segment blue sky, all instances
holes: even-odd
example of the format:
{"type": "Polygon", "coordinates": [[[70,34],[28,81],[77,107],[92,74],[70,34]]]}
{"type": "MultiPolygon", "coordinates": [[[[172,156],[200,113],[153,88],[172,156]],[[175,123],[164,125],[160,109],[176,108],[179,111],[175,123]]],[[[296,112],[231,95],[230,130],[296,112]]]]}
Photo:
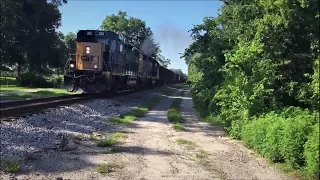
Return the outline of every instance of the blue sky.
{"type": "Polygon", "coordinates": [[[129,16],[135,17],[144,20],[154,33],[154,38],[160,45],[163,55],[172,60],[168,68],[182,69],[183,73],[187,73],[187,66],[178,53],[183,53],[185,48],[192,42],[189,31],[193,26],[193,25],[202,23],[202,18],[210,16],[217,16],[217,13],[222,4],[222,3],[216,0],[198,1],[185,0],[163,1],[160,0],[156,1],[132,1],[128,0],[124,1],[106,0],[98,0],[94,1],[84,0],[69,0],[69,3],[59,8],[62,14],[62,26],[58,29],[64,33],[71,32],[77,33],[76,32],[81,29],[98,29],[106,15],[117,14],[118,10],[126,11],[129,16]]]}

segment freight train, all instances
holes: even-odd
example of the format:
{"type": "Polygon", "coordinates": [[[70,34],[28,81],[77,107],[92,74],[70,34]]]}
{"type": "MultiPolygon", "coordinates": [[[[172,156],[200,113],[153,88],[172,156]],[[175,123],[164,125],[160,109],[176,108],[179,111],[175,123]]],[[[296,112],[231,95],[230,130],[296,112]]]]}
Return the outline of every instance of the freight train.
{"type": "Polygon", "coordinates": [[[66,64],[66,70],[64,74],[64,87],[68,92],[75,92],[81,90],[82,92],[91,94],[109,92],[116,92],[120,90],[137,89],[146,89],[150,87],[173,83],[181,82],[184,81],[183,77],[164,67],[153,57],[148,55],[138,48],[127,42],[122,34],[111,31],[91,30],[81,30],[77,32],[76,47],[76,53],[70,56],[66,64]]]}

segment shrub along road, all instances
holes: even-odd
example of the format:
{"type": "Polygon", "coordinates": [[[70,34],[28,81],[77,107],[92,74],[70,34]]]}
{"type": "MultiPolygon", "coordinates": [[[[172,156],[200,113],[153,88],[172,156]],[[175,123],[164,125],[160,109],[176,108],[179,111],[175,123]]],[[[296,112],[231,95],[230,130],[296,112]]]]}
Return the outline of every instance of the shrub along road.
{"type": "MultiPolygon", "coordinates": [[[[86,152],[86,158],[82,157],[77,157],[77,153],[72,151],[67,152],[68,156],[63,160],[72,167],[61,172],[50,173],[45,175],[38,172],[23,175],[24,178],[29,177],[36,179],[42,177],[50,178],[54,179],[58,177],[65,179],[198,179],[250,179],[289,179],[277,170],[267,165],[264,160],[253,155],[253,153],[241,145],[224,136],[224,133],[216,127],[203,122],[199,122],[195,113],[189,90],[184,91],[185,97],[181,97],[181,90],[176,90],[169,93],[163,93],[159,102],[154,106],[142,117],[142,114],[136,112],[129,114],[137,120],[123,124],[119,122],[118,126],[124,126],[124,130],[101,140],[101,134],[92,134],[91,140],[96,141],[98,146],[94,148],[83,147],[78,149],[86,152]],[[182,99],[179,110],[184,120],[179,124],[184,127],[177,131],[167,117],[167,112],[171,104],[178,98],[182,99]],[[86,168],[73,171],[72,166],[76,167],[82,161],[90,162],[91,165],[86,168]]],[[[81,142],[81,137],[74,137],[77,147],[81,142]]]]}

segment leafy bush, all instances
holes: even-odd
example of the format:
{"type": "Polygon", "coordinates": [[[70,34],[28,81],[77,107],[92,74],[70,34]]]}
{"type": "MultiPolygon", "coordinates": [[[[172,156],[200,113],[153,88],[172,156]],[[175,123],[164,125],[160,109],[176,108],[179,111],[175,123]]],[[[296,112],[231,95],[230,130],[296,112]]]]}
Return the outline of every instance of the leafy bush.
{"type": "Polygon", "coordinates": [[[249,146],[249,147],[254,149],[258,151],[259,152],[263,152],[266,147],[266,141],[267,127],[273,122],[270,122],[268,117],[264,118],[256,118],[252,120],[247,124],[243,127],[242,138],[243,142],[249,146]]]}
{"type": "Polygon", "coordinates": [[[274,113],[270,114],[267,115],[269,115],[269,119],[271,122],[267,128],[266,139],[266,145],[264,150],[263,153],[266,157],[274,162],[283,162],[284,159],[281,153],[280,152],[281,145],[281,140],[283,136],[283,134],[284,118],[274,113]]]}
{"type": "MultiPolygon", "coordinates": [[[[314,174],[317,161],[314,158],[318,152],[315,149],[319,142],[312,137],[318,137],[315,130],[313,132],[314,134],[308,137],[311,131],[314,120],[313,116],[309,111],[298,108],[289,107],[281,113],[271,112],[249,121],[242,129],[242,139],[245,144],[261,153],[263,155],[274,162],[286,162],[290,167],[295,168],[303,167],[305,164],[305,160],[307,160],[308,168],[310,174],[314,174]],[[309,140],[308,145],[304,146],[307,140],[307,136],[309,140]]],[[[319,129],[319,125],[317,125],[319,129]]]]}
{"type": "Polygon", "coordinates": [[[29,72],[28,72],[19,76],[19,82],[21,86],[34,87],[45,88],[49,88],[53,87],[53,84],[49,82],[41,75],[35,73],[29,72]]]}
{"type": "Polygon", "coordinates": [[[292,109],[294,108],[289,108],[281,115],[284,117],[283,130],[281,145],[280,151],[284,158],[285,162],[289,164],[293,167],[296,168],[300,166],[304,165],[303,150],[304,152],[304,145],[307,140],[307,136],[311,133],[312,123],[313,116],[307,111],[303,111],[298,108],[292,109]]]}
{"type": "Polygon", "coordinates": [[[241,135],[243,130],[243,127],[247,124],[247,120],[244,120],[240,119],[238,120],[232,121],[231,124],[231,128],[227,128],[228,132],[229,130],[229,135],[233,138],[237,139],[241,139],[241,135]]]}
{"type": "Polygon", "coordinates": [[[306,170],[308,174],[312,176],[318,177],[320,176],[319,163],[319,122],[313,126],[312,133],[306,138],[308,139],[305,145],[304,154],[306,161],[306,170]]]}
{"type": "Polygon", "coordinates": [[[51,82],[53,85],[53,87],[58,88],[62,88],[63,87],[63,83],[64,83],[63,77],[59,76],[61,77],[58,76],[56,76],[52,78],[51,82]]]}
{"type": "Polygon", "coordinates": [[[49,80],[42,75],[30,72],[26,72],[28,73],[21,74],[19,77],[19,82],[21,86],[31,87],[44,88],[61,88],[63,85],[63,77],[59,76],[54,76],[49,79],[51,80],[49,80]]]}

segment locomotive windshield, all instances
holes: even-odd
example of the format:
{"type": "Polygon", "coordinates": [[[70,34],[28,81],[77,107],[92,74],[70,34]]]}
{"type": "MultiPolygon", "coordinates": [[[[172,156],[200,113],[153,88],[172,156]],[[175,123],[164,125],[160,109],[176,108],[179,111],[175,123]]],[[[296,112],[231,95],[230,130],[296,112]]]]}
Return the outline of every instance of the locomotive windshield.
{"type": "Polygon", "coordinates": [[[95,31],[84,31],[82,30],[78,32],[77,35],[77,42],[97,42],[97,39],[95,31]]]}

